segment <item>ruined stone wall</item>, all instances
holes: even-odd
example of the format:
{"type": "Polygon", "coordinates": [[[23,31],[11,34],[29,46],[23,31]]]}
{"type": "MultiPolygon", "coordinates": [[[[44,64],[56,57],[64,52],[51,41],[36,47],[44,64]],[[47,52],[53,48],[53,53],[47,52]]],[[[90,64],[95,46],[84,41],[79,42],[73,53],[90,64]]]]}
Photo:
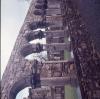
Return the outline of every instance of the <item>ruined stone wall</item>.
{"type": "MultiPolygon", "coordinates": [[[[29,10],[26,17],[23,25],[20,31],[14,47],[6,69],[4,74],[2,78],[1,88],[2,92],[2,99],[15,99],[17,93],[24,88],[31,85],[32,68],[34,64],[34,61],[30,61],[25,59],[26,56],[33,53],[39,53],[42,51],[47,51],[48,55],[48,61],[43,62],[45,63],[38,62],[38,66],[42,67],[40,75],[41,86],[49,86],[51,91],[56,93],[51,95],[54,95],[52,96],[58,99],[59,97],[62,99],[64,98],[63,93],[64,95],[64,85],[67,84],[71,84],[75,86],[77,85],[76,76],[75,64],[74,64],[72,59],[71,63],[68,59],[68,61],[64,60],[64,50],[70,51],[74,51],[74,56],[77,69],[78,78],[80,82],[81,90],[84,99],[95,99],[95,97],[99,99],[100,95],[99,96],[100,90],[99,91],[100,87],[99,81],[100,75],[99,69],[100,71],[100,63],[99,59],[100,59],[93,47],[93,43],[91,42],[90,35],[86,34],[89,33],[84,29],[84,25],[82,23],[80,15],[73,7],[72,3],[70,1],[62,0],[63,1],[61,3],[60,0],[51,1],[53,0],[48,0],[48,7],[49,9],[44,10],[45,5],[41,5],[41,2],[43,4],[44,0],[32,0],[29,10]],[[46,30],[44,34],[47,39],[47,44],[30,44],[29,42],[34,39],[41,38],[43,38],[35,33],[38,33],[35,31],[33,31],[40,28],[45,28],[46,30]],[[67,43],[64,42],[64,37],[68,37],[70,36],[71,38],[71,47],[69,42],[67,43]],[[43,9],[40,10],[39,8],[43,7],[43,9]],[[40,5],[36,5],[38,4],[36,3],[40,3],[40,5]],[[57,91],[52,91],[55,90],[57,91]]],[[[34,89],[32,89],[33,93],[34,96],[34,89]]]]}
{"type": "MultiPolygon", "coordinates": [[[[34,33],[33,29],[34,30],[38,28],[44,28],[49,25],[53,25],[49,28],[52,30],[59,28],[57,29],[59,29],[63,27],[62,25],[63,25],[61,21],[62,21],[62,17],[46,17],[46,19],[47,25],[45,22],[45,17],[42,15],[36,15],[42,13],[41,10],[39,13],[38,11],[36,12],[35,8],[36,2],[40,2],[37,0],[32,0],[29,10],[26,17],[23,25],[20,31],[16,41],[15,45],[11,54],[11,56],[8,63],[4,74],[3,74],[1,87],[2,93],[2,99],[13,99],[15,98],[17,93],[24,88],[28,86],[31,86],[30,79],[31,74],[32,70],[32,66],[34,63],[34,61],[30,61],[25,59],[25,56],[29,55],[29,54],[38,52],[43,51],[41,50],[39,50],[37,46],[41,47],[40,46],[35,44],[29,44],[30,39],[29,41],[28,34],[34,33]],[[43,21],[44,19],[44,23],[43,21]],[[58,20],[55,20],[56,19],[58,20]],[[51,24],[48,24],[49,23],[51,24]]],[[[60,80],[63,81],[62,86],[63,84],[68,82],[69,84],[70,78],[56,78],[52,79],[52,78],[49,79],[47,75],[47,78],[41,78],[41,81],[42,85],[52,85],[52,84],[56,85],[58,82],[58,86],[60,84],[60,80]],[[49,82],[54,81],[51,83],[49,82]]],[[[53,52],[62,50],[67,49],[68,44],[63,43],[61,44],[54,44],[40,45],[46,47],[42,50],[45,50],[49,51],[49,50],[53,52]],[[61,48],[63,49],[60,49],[61,48]]],[[[53,14],[55,16],[57,14],[61,14],[61,11],[57,9],[55,10],[50,9],[46,11],[48,16],[53,14]]],[[[59,8],[60,6],[57,2],[49,2],[49,4],[48,4],[50,8],[55,8],[55,7],[59,8]]],[[[46,77],[47,74],[45,72],[45,74],[43,73],[44,76],[42,77],[46,77]]],[[[56,39],[54,42],[56,41],[57,43],[56,39]]]]}
{"type": "Polygon", "coordinates": [[[33,21],[34,20],[38,20],[41,18],[35,18],[35,17],[32,12],[33,12],[34,8],[34,3],[35,5],[36,0],[32,0],[32,2],[27,15],[25,19],[24,23],[20,31],[16,41],[15,45],[11,54],[11,56],[8,63],[4,74],[3,74],[1,87],[2,93],[2,99],[14,99],[15,96],[17,92],[21,90],[23,88],[30,85],[29,80],[30,78],[29,77],[31,72],[30,71],[31,65],[32,67],[32,62],[30,62],[26,60],[25,59],[21,54],[21,50],[23,47],[23,46],[28,44],[28,42],[24,36],[28,29],[29,30],[31,29],[28,27],[29,23],[33,21]],[[14,96],[9,96],[10,94],[14,94],[14,96]],[[10,93],[11,89],[13,89],[12,93],[11,91],[10,93]]]}

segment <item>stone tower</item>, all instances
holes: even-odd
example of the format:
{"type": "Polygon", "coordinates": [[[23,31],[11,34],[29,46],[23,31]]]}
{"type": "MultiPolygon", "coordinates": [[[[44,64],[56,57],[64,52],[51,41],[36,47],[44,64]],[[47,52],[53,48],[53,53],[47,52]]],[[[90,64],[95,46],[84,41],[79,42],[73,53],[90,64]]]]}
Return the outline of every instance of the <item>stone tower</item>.
{"type": "Polygon", "coordinates": [[[81,91],[82,99],[99,99],[100,97],[100,62],[100,58],[96,51],[95,51],[93,43],[91,40],[90,35],[87,30],[82,20],[82,18],[79,12],[74,6],[71,0],[32,0],[30,7],[22,27],[20,31],[14,47],[6,69],[2,79],[2,84],[1,88],[2,92],[2,99],[15,99],[18,92],[22,90],[22,89],[26,87],[31,86],[29,90],[29,95],[28,99],[78,99],[76,89],[79,85],[81,91]],[[34,53],[40,53],[44,51],[47,51],[47,55],[48,59],[44,61],[30,60],[25,59],[26,56],[31,54],[34,53]],[[41,43],[34,44],[30,44],[29,42],[36,39],[43,39],[41,38],[46,38],[46,44],[39,44],[41,43]],[[71,94],[70,88],[74,91],[75,97],[73,98],[72,96],[66,95],[69,91],[71,94]],[[70,54],[73,52],[74,57],[70,54]],[[44,29],[44,31],[41,30],[44,29]]]}

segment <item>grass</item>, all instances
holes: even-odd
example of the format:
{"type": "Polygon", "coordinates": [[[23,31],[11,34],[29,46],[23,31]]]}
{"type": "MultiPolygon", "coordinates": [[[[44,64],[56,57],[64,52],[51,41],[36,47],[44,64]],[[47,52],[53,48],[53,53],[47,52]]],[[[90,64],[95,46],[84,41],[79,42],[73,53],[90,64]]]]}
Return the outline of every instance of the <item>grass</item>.
{"type": "MultiPolygon", "coordinates": [[[[78,99],[77,92],[76,93],[76,88],[71,86],[72,85],[65,85],[64,89],[65,87],[64,92],[65,90],[65,99],[78,99]]],[[[66,59],[66,60],[71,58],[71,53],[66,50],[64,52],[64,59],[66,59]]],[[[68,39],[66,37],[65,40],[66,44],[68,41],[68,39]]]]}

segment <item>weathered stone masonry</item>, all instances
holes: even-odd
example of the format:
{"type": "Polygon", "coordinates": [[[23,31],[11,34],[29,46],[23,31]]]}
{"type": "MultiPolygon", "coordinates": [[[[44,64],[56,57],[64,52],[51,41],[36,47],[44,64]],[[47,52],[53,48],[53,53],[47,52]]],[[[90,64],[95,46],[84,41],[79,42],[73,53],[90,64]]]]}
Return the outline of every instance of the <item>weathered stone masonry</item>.
{"type": "Polygon", "coordinates": [[[79,12],[75,7],[74,9],[73,3],[69,0],[32,0],[31,4],[23,25],[21,29],[17,39],[6,69],[4,74],[2,78],[1,88],[2,92],[2,99],[15,99],[16,96],[19,91],[26,87],[31,85],[32,68],[35,62],[34,60],[30,61],[25,59],[26,56],[32,53],[38,53],[45,50],[48,54],[48,61],[42,62],[38,62],[37,67],[39,69],[37,72],[39,71],[40,75],[41,86],[47,86],[46,89],[42,88],[30,89],[30,93],[32,93],[33,94],[29,95],[29,99],[64,99],[64,85],[68,84],[75,87],[78,86],[76,74],[76,70],[78,76],[79,84],[81,89],[82,99],[99,99],[100,97],[100,58],[95,49],[94,50],[94,45],[90,38],[90,34],[87,31],[79,12]],[[45,37],[47,42],[47,44],[30,44],[29,41],[39,38],[40,39],[42,38],[45,37]],[[69,52],[73,51],[74,57],[74,62],[72,58],[68,60],[64,60],[64,51],[68,51],[69,52]],[[45,28],[46,31],[42,33],[42,31],[34,31],[34,30],[40,28],[45,28]],[[67,41],[66,43],[63,39],[70,37],[71,41],[71,43],[67,41]]]}
{"type": "MultiPolygon", "coordinates": [[[[36,25],[37,23],[38,25],[38,21],[40,25],[42,20],[43,20],[43,17],[41,16],[37,16],[33,14],[35,8],[34,8],[35,6],[34,5],[36,4],[36,0],[33,0],[29,9],[28,13],[26,17],[23,25],[21,29],[17,39],[13,50],[6,69],[2,79],[2,99],[14,99],[17,93],[24,88],[31,85],[30,82],[31,69],[32,65],[35,62],[33,61],[24,60],[26,59],[24,57],[29,54],[33,52],[37,52],[36,45],[31,45],[29,44],[27,39],[26,38],[27,33],[32,32],[31,28],[32,29],[35,29],[39,27],[45,27],[45,24],[42,24],[42,26],[36,25]],[[33,21],[35,25],[34,27],[30,27],[30,26],[32,23],[33,21]]],[[[65,45],[66,44],[62,44],[58,46],[57,50],[59,50],[59,49],[61,45],[63,49],[62,50],[66,48],[65,45]]],[[[50,44],[52,45],[46,45],[49,47],[54,48],[51,46],[57,47],[54,43],[54,45],[50,44]]],[[[43,85],[46,85],[45,80],[44,78],[43,81],[43,85]]],[[[54,13],[58,13],[59,15],[59,10],[58,12],[54,12],[54,13]]],[[[48,84],[48,83],[51,84],[48,81],[47,86],[48,84]]],[[[49,11],[48,15],[50,13],[49,11]]],[[[66,80],[65,81],[67,84],[66,80]]],[[[51,80],[52,82],[52,79],[51,80]]]]}

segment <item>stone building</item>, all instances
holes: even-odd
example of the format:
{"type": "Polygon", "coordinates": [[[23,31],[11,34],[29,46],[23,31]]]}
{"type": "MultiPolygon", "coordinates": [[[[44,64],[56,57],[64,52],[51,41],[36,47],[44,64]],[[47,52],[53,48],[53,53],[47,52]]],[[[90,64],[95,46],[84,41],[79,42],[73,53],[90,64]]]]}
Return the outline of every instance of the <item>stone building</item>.
{"type": "Polygon", "coordinates": [[[87,29],[78,9],[71,0],[32,0],[31,4],[22,27],[20,31],[14,47],[6,69],[2,79],[1,89],[2,91],[2,99],[15,99],[18,92],[22,90],[24,88],[30,86],[29,92],[29,96],[23,99],[81,99],[79,98],[86,99],[100,99],[100,59],[99,52],[95,48],[94,43],[91,39],[90,34],[87,29]],[[29,60],[25,59],[25,57],[33,53],[40,53],[44,51],[48,52],[47,53],[47,59],[43,61],[41,60],[39,61],[35,59],[36,60],[29,60]],[[46,40],[46,44],[39,44],[41,43],[33,44],[28,43],[33,40],[39,39],[43,38],[47,39],[46,40]],[[77,91],[78,87],[80,89],[81,95],[77,91]],[[83,97],[79,97],[79,95],[81,96],[83,97]]]}

